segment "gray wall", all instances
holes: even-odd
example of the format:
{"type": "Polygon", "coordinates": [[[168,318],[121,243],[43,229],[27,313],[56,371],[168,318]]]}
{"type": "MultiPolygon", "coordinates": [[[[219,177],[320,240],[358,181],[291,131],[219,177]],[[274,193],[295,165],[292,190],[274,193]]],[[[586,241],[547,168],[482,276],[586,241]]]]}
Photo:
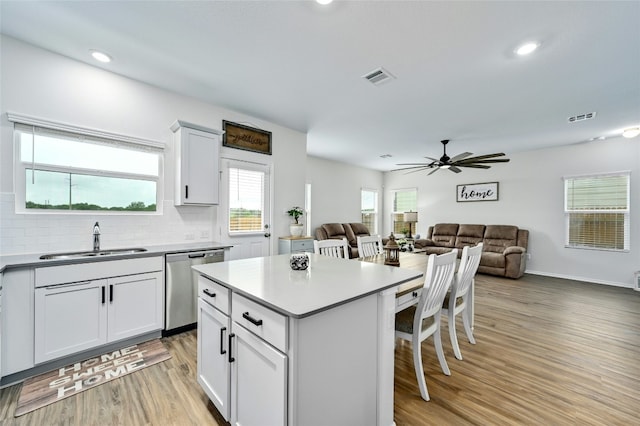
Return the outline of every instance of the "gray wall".
{"type": "MultiPolygon", "coordinates": [[[[189,235],[197,241],[217,240],[220,233],[217,219],[219,207],[173,207],[175,154],[169,126],[177,119],[221,130],[223,119],[246,123],[272,132],[273,156],[268,156],[222,147],[222,155],[247,160],[259,160],[273,165],[274,182],[272,231],[274,235],[287,235],[289,220],[282,212],[293,205],[303,205],[306,150],[306,134],[233,111],[151,86],[44,50],[2,35],[0,39],[1,58],[0,158],[0,254],[10,254],[87,249],[91,247],[91,226],[95,220],[100,219],[103,247],[190,242],[189,235]],[[148,215],[102,215],[96,212],[75,214],[15,214],[13,179],[13,125],[7,121],[7,111],[166,143],[164,167],[164,198],[162,214],[148,215]]],[[[272,252],[277,253],[277,238],[272,238],[272,252]]]]}
{"type": "Polygon", "coordinates": [[[459,175],[443,169],[427,177],[427,172],[407,174],[400,172],[389,172],[385,174],[385,187],[387,191],[385,206],[385,229],[390,229],[390,214],[392,206],[389,191],[396,188],[417,187],[419,200],[417,232],[425,234],[429,225],[441,222],[489,224],[511,224],[530,230],[529,250],[531,258],[527,266],[528,272],[628,287],[632,286],[634,272],[640,270],[640,226],[637,222],[640,203],[640,138],[628,139],[617,138],[507,155],[512,161],[504,164],[497,164],[488,170],[464,169],[459,175]],[[625,171],[631,171],[631,251],[626,253],[565,248],[565,229],[563,176],[625,171]],[[456,185],[499,181],[499,200],[491,202],[456,203],[456,185]]]}

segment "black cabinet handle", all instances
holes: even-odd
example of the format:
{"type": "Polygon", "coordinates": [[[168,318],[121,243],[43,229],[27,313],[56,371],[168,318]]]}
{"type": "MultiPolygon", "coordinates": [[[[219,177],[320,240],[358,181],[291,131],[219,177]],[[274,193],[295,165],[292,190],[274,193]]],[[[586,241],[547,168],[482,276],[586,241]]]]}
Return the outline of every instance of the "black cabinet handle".
{"type": "Polygon", "coordinates": [[[227,329],[228,328],[224,327],[220,329],[220,354],[223,355],[227,352],[223,348],[224,333],[227,329]]]}
{"type": "Polygon", "coordinates": [[[254,319],[254,318],[250,316],[249,312],[246,312],[242,314],[243,318],[247,320],[253,324],[257,326],[261,326],[263,323],[264,322],[260,319],[254,319]]]}
{"type": "Polygon", "coordinates": [[[109,297],[109,301],[112,302],[113,302],[113,285],[108,286],[110,287],[109,292],[110,292],[109,297]]]}
{"type": "Polygon", "coordinates": [[[232,332],[230,335],[229,333],[228,341],[229,345],[228,346],[228,353],[229,351],[228,358],[228,362],[231,363],[235,361],[235,359],[236,358],[232,357],[232,340],[235,336],[234,332],[233,334],[232,332]]]}
{"type": "Polygon", "coordinates": [[[105,304],[105,286],[102,286],[101,289],[101,303],[104,304],[105,304]]]}
{"type": "Polygon", "coordinates": [[[212,291],[208,289],[204,289],[203,292],[205,294],[210,297],[216,297],[216,293],[213,293],[212,291]]]}
{"type": "Polygon", "coordinates": [[[418,295],[417,291],[414,291],[412,294],[412,295],[415,299],[418,295]]]}
{"type": "Polygon", "coordinates": [[[188,185],[185,185],[185,198],[188,199],[188,185]]]}

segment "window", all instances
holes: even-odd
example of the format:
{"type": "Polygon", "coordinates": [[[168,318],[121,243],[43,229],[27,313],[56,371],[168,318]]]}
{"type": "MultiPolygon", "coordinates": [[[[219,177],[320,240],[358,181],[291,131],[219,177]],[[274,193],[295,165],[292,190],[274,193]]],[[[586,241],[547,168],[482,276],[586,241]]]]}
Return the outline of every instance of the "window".
{"type": "Polygon", "coordinates": [[[14,130],[17,150],[16,161],[16,205],[18,210],[31,211],[136,211],[155,212],[158,206],[161,153],[159,148],[128,142],[16,123],[14,130]]]}
{"type": "Polygon", "coordinates": [[[376,190],[362,189],[361,192],[361,222],[368,228],[370,235],[378,234],[378,194],[376,190]]]}
{"type": "Polygon", "coordinates": [[[404,221],[404,212],[417,211],[417,189],[413,188],[411,189],[393,190],[393,211],[392,213],[393,233],[409,234],[410,224],[404,221]]]}
{"type": "Polygon", "coordinates": [[[311,192],[312,188],[310,183],[305,183],[305,212],[306,218],[304,222],[305,224],[305,235],[312,235],[311,222],[311,192]]]}
{"type": "Polygon", "coordinates": [[[629,251],[629,218],[630,176],[628,172],[621,173],[574,177],[568,177],[564,179],[565,191],[566,247],[625,251],[629,251]]]}
{"type": "Polygon", "coordinates": [[[263,206],[265,201],[265,180],[266,176],[263,171],[229,167],[229,233],[234,234],[262,232],[265,223],[264,210],[263,206]]]}

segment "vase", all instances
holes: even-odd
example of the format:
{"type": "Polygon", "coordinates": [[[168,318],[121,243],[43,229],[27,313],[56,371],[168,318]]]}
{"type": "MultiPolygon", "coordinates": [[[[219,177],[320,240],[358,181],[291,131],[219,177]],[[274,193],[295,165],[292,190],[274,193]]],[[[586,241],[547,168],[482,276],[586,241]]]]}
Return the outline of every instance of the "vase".
{"type": "Polygon", "coordinates": [[[303,225],[301,224],[291,224],[290,227],[290,232],[291,236],[298,237],[302,235],[303,229],[303,225]]]}

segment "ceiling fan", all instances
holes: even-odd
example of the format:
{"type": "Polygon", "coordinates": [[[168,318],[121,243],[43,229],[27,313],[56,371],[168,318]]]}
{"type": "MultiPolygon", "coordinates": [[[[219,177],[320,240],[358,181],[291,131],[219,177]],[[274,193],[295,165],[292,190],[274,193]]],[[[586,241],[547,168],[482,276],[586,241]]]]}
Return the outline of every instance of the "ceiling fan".
{"type": "Polygon", "coordinates": [[[432,162],[414,163],[399,163],[398,166],[411,166],[394,170],[412,170],[407,173],[410,173],[430,169],[435,169],[428,174],[431,175],[441,168],[448,169],[454,173],[458,173],[462,171],[460,167],[487,169],[491,167],[487,163],[494,163],[509,162],[510,160],[506,158],[495,158],[506,155],[503,153],[498,153],[469,157],[473,154],[468,151],[450,158],[446,152],[446,146],[450,140],[442,140],[444,152],[443,156],[438,159],[427,157],[432,162]]]}

